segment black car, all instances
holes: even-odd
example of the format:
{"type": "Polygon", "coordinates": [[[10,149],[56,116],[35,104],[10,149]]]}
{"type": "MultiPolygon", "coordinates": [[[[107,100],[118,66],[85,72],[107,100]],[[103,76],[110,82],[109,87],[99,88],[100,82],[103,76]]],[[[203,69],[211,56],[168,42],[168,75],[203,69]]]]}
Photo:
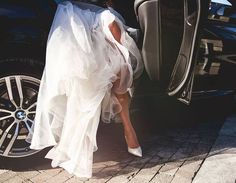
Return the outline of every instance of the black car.
{"type": "MultiPolygon", "coordinates": [[[[174,97],[188,105],[192,99],[204,97],[224,95],[235,92],[236,86],[236,82],[234,79],[236,75],[236,6],[234,0],[229,0],[224,3],[220,2],[203,0],[140,0],[130,1],[120,0],[115,3],[115,9],[122,14],[128,25],[136,28],[136,37],[137,43],[141,50],[145,67],[145,72],[153,85],[149,87],[161,86],[160,91],[174,97]]],[[[22,157],[31,155],[37,151],[29,149],[29,144],[25,140],[34,122],[38,91],[41,77],[45,61],[45,52],[47,37],[56,8],[56,1],[50,0],[0,0],[0,22],[1,26],[0,31],[0,156],[9,157],[22,157]]]]}

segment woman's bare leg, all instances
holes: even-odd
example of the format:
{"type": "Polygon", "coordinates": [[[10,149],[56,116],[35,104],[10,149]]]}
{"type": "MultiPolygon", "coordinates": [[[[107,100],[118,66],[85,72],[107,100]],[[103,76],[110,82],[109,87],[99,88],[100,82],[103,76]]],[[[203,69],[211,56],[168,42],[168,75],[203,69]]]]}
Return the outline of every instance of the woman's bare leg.
{"type": "Polygon", "coordinates": [[[116,94],[116,96],[120,103],[122,107],[122,111],[120,112],[120,116],[122,120],[126,142],[129,148],[135,148],[139,147],[139,143],[137,138],[136,133],[130,120],[129,109],[130,98],[128,92],[124,94],[116,94]]]}
{"type": "MultiPolygon", "coordinates": [[[[129,104],[130,98],[128,92],[124,93],[126,94],[115,94],[122,107],[122,111],[120,112],[120,116],[122,120],[123,124],[125,137],[128,147],[133,148],[139,147],[139,145],[135,131],[130,120],[129,109],[129,104]]],[[[115,39],[120,43],[121,33],[120,29],[117,23],[114,20],[109,26],[109,28],[115,39]]],[[[116,85],[119,85],[119,80],[118,80],[114,83],[114,87],[116,87],[116,85]]]]}

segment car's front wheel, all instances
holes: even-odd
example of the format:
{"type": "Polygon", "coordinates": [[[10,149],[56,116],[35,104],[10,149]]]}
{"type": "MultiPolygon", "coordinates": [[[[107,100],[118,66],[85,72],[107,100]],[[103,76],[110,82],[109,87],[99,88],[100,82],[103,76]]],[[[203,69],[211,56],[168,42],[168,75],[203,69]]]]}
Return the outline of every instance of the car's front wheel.
{"type": "Polygon", "coordinates": [[[22,58],[6,58],[4,59],[0,59],[0,156],[9,157],[23,157],[31,155],[38,152],[29,148],[30,144],[26,142],[26,138],[28,134],[31,130],[34,120],[36,109],[38,91],[40,83],[41,73],[42,75],[43,64],[38,61],[34,59],[22,58]]]}

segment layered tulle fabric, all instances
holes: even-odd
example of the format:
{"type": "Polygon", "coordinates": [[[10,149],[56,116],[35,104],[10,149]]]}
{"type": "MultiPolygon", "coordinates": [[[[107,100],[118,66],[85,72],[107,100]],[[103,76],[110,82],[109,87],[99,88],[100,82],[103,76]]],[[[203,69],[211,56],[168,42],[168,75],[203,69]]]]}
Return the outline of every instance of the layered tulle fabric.
{"type": "Polygon", "coordinates": [[[28,139],[31,143],[31,149],[41,149],[50,146],[54,146],[45,157],[52,159],[52,167],[60,166],[64,168],[69,172],[81,177],[91,177],[92,171],[93,152],[97,149],[96,138],[97,129],[100,118],[105,122],[110,122],[122,109],[115,95],[125,93],[131,86],[134,78],[138,77],[141,73],[143,68],[140,55],[135,43],[131,37],[126,32],[122,21],[117,17],[112,9],[105,9],[89,4],[66,1],[58,5],[58,6],[48,38],[46,54],[46,63],[42,78],[38,95],[38,99],[33,133],[29,135],[28,139]],[[114,21],[117,22],[121,30],[121,44],[116,41],[109,29],[108,25],[114,21]],[[114,81],[118,81],[116,85],[114,85],[114,81]]]}

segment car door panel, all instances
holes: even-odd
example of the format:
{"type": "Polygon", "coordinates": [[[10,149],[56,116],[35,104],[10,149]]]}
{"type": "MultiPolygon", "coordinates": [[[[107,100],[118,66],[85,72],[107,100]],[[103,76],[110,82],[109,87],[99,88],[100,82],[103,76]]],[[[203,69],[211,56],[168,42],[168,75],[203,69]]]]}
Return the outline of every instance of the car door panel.
{"type": "Polygon", "coordinates": [[[161,35],[160,18],[160,0],[136,0],[134,5],[140,26],[141,29],[143,33],[142,48],[142,55],[146,71],[151,79],[154,80],[160,80],[161,60],[162,62],[161,55],[161,35]]]}
{"type": "Polygon", "coordinates": [[[167,91],[170,96],[174,96],[187,103],[189,103],[191,97],[192,83],[194,79],[193,69],[194,70],[196,52],[198,44],[199,44],[198,39],[199,23],[201,19],[201,9],[203,5],[207,6],[206,0],[203,4],[203,0],[178,0],[174,1],[170,0],[161,0],[156,2],[156,6],[154,5],[148,8],[147,5],[153,2],[141,0],[136,1],[135,8],[141,28],[144,34],[142,52],[143,57],[146,69],[150,79],[160,81],[167,89],[167,91]],[[146,5],[147,8],[144,15],[142,8],[146,5]],[[151,9],[151,13],[145,13],[151,9]],[[148,29],[152,29],[153,30],[148,32],[148,29]],[[148,21],[143,21],[144,19],[148,19],[148,21]],[[146,55],[149,51],[149,57],[146,55]],[[158,42],[155,44],[150,42],[158,42]]]}

